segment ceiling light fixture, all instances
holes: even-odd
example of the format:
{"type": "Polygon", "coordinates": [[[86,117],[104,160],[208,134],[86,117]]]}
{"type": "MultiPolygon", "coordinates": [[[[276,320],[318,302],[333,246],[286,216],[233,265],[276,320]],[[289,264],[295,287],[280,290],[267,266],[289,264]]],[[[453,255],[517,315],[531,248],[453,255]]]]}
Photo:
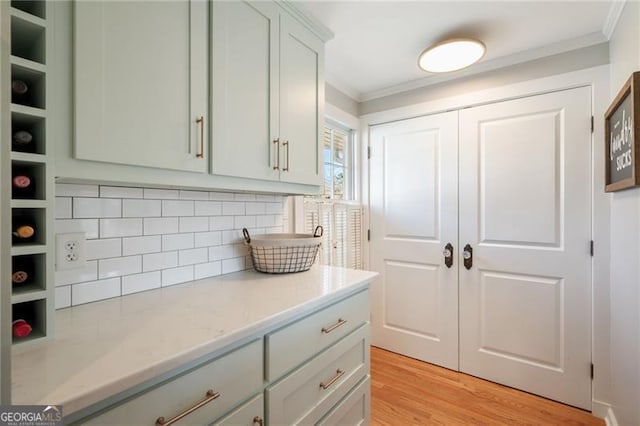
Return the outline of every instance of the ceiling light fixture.
{"type": "Polygon", "coordinates": [[[486,49],[484,44],[478,40],[469,38],[457,38],[443,41],[435,44],[424,50],[420,55],[418,59],[419,66],[422,70],[435,73],[451,72],[465,68],[477,62],[484,56],[486,49]]]}

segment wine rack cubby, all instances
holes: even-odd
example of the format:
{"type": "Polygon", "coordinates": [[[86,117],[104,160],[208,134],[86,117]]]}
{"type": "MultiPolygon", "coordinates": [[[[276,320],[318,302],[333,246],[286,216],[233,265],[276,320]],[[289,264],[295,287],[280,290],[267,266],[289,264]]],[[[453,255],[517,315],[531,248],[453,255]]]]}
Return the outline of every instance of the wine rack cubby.
{"type": "Polygon", "coordinates": [[[47,137],[49,123],[47,119],[47,94],[50,89],[47,85],[47,52],[50,41],[47,37],[47,0],[12,0],[10,9],[11,19],[10,67],[11,71],[11,184],[7,190],[11,191],[11,230],[12,234],[11,265],[11,277],[6,281],[11,288],[13,344],[20,344],[37,341],[52,335],[53,329],[54,296],[53,273],[54,268],[53,221],[54,200],[50,142],[47,137]]]}

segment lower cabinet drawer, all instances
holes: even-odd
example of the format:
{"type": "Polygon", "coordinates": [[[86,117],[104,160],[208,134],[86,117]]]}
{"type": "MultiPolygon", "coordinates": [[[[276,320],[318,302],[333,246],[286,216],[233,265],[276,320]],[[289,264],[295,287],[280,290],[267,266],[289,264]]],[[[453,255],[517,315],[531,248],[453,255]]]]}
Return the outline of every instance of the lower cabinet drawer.
{"type": "Polygon", "coordinates": [[[368,376],[328,413],[317,425],[322,426],[340,425],[341,426],[353,426],[368,425],[370,422],[370,377],[368,376]]]}
{"type": "Polygon", "coordinates": [[[294,371],[275,384],[267,388],[266,392],[267,404],[267,425],[314,424],[324,416],[353,388],[369,373],[369,324],[367,323],[326,350],[298,369],[294,371]]]}
{"type": "Polygon", "coordinates": [[[264,426],[264,398],[262,393],[261,393],[226,416],[213,423],[213,426],[264,426]]]}
{"type": "Polygon", "coordinates": [[[265,350],[267,362],[266,376],[267,380],[272,381],[276,380],[286,373],[292,370],[353,331],[369,320],[369,291],[363,291],[325,308],[270,334],[265,337],[265,350]]]}
{"type": "Polygon", "coordinates": [[[163,416],[165,423],[203,402],[199,407],[174,424],[208,424],[223,415],[240,402],[247,399],[260,390],[263,385],[263,354],[262,340],[259,339],[203,365],[140,394],[82,423],[101,425],[156,425],[156,420],[163,416]]]}

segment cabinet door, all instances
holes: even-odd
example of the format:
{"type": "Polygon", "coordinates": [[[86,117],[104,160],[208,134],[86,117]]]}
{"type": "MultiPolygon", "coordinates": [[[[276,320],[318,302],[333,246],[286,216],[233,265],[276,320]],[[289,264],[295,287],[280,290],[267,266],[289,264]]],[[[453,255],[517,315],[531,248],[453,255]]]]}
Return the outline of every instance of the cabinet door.
{"type": "Polygon", "coordinates": [[[278,71],[277,67],[278,49],[278,6],[273,2],[212,2],[212,31],[211,48],[212,90],[211,109],[213,114],[211,163],[213,174],[272,180],[278,180],[277,159],[277,147],[273,142],[278,136],[278,71]]]}
{"type": "Polygon", "coordinates": [[[207,170],[207,162],[196,154],[206,155],[206,131],[207,109],[207,2],[181,0],[168,2],[142,1],[133,2],[79,1],[75,3],[74,31],[75,63],[75,157],[81,159],[171,169],[203,172],[207,170]],[[197,123],[197,117],[204,117],[205,122],[197,123]]]}
{"type": "Polygon", "coordinates": [[[280,179],[288,182],[318,185],[322,185],[321,152],[321,138],[324,97],[324,81],[323,77],[324,61],[324,47],[322,42],[304,27],[288,16],[282,14],[280,23],[281,27],[280,42],[280,137],[282,145],[280,149],[280,162],[283,172],[280,179]]]}

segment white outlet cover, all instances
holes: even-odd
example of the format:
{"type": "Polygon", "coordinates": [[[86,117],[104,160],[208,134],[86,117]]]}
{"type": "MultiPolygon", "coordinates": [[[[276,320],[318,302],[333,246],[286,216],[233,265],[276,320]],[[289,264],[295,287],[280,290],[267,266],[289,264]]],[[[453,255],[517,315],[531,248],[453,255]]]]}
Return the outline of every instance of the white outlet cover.
{"type": "Polygon", "coordinates": [[[57,271],[78,269],[86,267],[86,251],[85,249],[86,233],[67,233],[65,234],[56,234],[56,242],[55,246],[56,254],[56,269],[57,271]]]}

